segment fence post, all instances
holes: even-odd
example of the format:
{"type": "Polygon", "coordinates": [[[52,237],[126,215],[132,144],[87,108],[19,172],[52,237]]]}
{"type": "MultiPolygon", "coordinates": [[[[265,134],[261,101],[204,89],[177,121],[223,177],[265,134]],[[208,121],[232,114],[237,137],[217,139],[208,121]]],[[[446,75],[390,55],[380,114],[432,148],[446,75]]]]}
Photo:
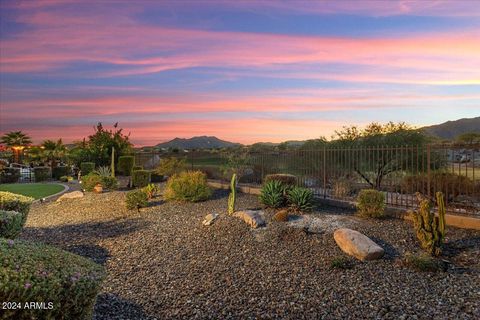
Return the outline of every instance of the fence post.
{"type": "Polygon", "coordinates": [[[324,145],[323,152],[323,194],[324,200],[326,197],[326,148],[324,145]]]}
{"type": "Polygon", "coordinates": [[[430,199],[431,195],[431,156],[431,147],[429,143],[427,146],[427,184],[428,196],[430,199]]]}

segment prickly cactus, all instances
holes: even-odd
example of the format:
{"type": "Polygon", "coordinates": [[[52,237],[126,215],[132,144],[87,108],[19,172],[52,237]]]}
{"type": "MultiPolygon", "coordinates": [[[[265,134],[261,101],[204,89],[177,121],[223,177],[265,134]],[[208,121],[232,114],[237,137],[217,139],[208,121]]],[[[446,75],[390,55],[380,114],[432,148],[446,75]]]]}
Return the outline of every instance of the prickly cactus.
{"type": "Polygon", "coordinates": [[[417,236],[423,249],[424,249],[429,253],[436,256],[440,255],[445,235],[445,208],[443,196],[442,192],[437,192],[436,195],[438,207],[438,217],[431,210],[431,203],[427,198],[420,201],[419,211],[413,213],[413,218],[417,236]]]}
{"type": "Polygon", "coordinates": [[[112,147],[111,162],[111,177],[115,177],[115,151],[114,147],[112,147]]]}
{"type": "Polygon", "coordinates": [[[237,178],[236,174],[233,174],[232,177],[230,187],[231,189],[230,194],[228,200],[228,214],[232,214],[235,212],[236,192],[237,182],[237,178]]]}

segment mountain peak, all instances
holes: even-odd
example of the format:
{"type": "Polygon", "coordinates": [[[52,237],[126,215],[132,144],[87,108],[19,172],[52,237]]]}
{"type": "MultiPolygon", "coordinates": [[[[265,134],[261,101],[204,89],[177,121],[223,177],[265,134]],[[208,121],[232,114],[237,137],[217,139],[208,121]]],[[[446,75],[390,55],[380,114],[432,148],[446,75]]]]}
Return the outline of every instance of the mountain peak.
{"type": "Polygon", "coordinates": [[[205,136],[197,136],[190,138],[180,138],[176,137],[170,141],[158,144],[154,147],[161,148],[167,148],[190,149],[199,149],[222,148],[229,148],[241,146],[241,144],[222,140],[214,136],[205,136]]]}

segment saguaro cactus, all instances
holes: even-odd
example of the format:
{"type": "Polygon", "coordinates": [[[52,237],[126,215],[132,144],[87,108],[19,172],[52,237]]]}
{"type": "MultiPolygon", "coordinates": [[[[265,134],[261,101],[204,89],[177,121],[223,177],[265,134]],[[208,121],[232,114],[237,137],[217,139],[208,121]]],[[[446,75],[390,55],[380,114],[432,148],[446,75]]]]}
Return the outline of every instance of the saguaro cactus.
{"type": "Polygon", "coordinates": [[[115,151],[114,147],[112,147],[111,162],[111,177],[115,177],[115,151]]]}
{"type": "Polygon", "coordinates": [[[438,216],[431,211],[431,202],[427,199],[420,200],[420,206],[418,212],[414,212],[413,217],[417,238],[418,238],[423,249],[424,249],[432,255],[437,256],[441,254],[442,247],[445,236],[445,208],[443,196],[442,192],[437,192],[436,194],[438,209],[438,216]]]}
{"type": "Polygon", "coordinates": [[[235,173],[232,176],[230,187],[231,189],[228,200],[228,214],[233,214],[235,211],[236,193],[237,181],[237,177],[235,173]]]}

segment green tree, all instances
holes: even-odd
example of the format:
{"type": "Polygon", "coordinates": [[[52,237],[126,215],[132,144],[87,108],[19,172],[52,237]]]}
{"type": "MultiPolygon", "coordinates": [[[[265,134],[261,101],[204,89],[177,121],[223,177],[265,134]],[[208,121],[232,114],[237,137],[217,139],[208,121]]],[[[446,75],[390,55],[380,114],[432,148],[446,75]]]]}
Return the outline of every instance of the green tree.
{"type": "Polygon", "coordinates": [[[396,123],[390,122],[386,124],[381,124],[374,122],[362,130],[355,126],[345,127],[341,131],[336,131],[332,141],[328,144],[332,147],[341,148],[337,151],[348,153],[344,157],[340,156],[339,159],[348,159],[334,164],[341,169],[351,168],[373,188],[380,189],[383,181],[386,176],[394,172],[408,168],[412,161],[428,158],[426,157],[418,156],[418,152],[425,152],[424,146],[428,143],[427,137],[420,131],[413,128],[404,122],[396,123]],[[405,146],[411,146],[409,149],[405,146]]]}
{"type": "Polygon", "coordinates": [[[111,157],[112,148],[115,148],[116,152],[116,157],[131,153],[132,149],[132,145],[129,140],[129,136],[123,134],[123,129],[118,129],[118,123],[114,123],[113,130],[108,130],[103,127],[102,123],[98,123],[94,129],[95,133],[89,136],[85,146],[92,161],[96,163],[97,166],[108,166],[111,161],[110,157],[111,157]]]}
{"type": "Polygon", "coordinates": [[[61,160],[66,157],[67,153],[67,149],[65,145],[63,144],[62,139],[58,139],[57,141],[49,140],[47,140],[43,141],[41,148],[42,148],[43,157],[49,162],[52,169],[56,167],[57,166],[57,162],[61,160]]]}

